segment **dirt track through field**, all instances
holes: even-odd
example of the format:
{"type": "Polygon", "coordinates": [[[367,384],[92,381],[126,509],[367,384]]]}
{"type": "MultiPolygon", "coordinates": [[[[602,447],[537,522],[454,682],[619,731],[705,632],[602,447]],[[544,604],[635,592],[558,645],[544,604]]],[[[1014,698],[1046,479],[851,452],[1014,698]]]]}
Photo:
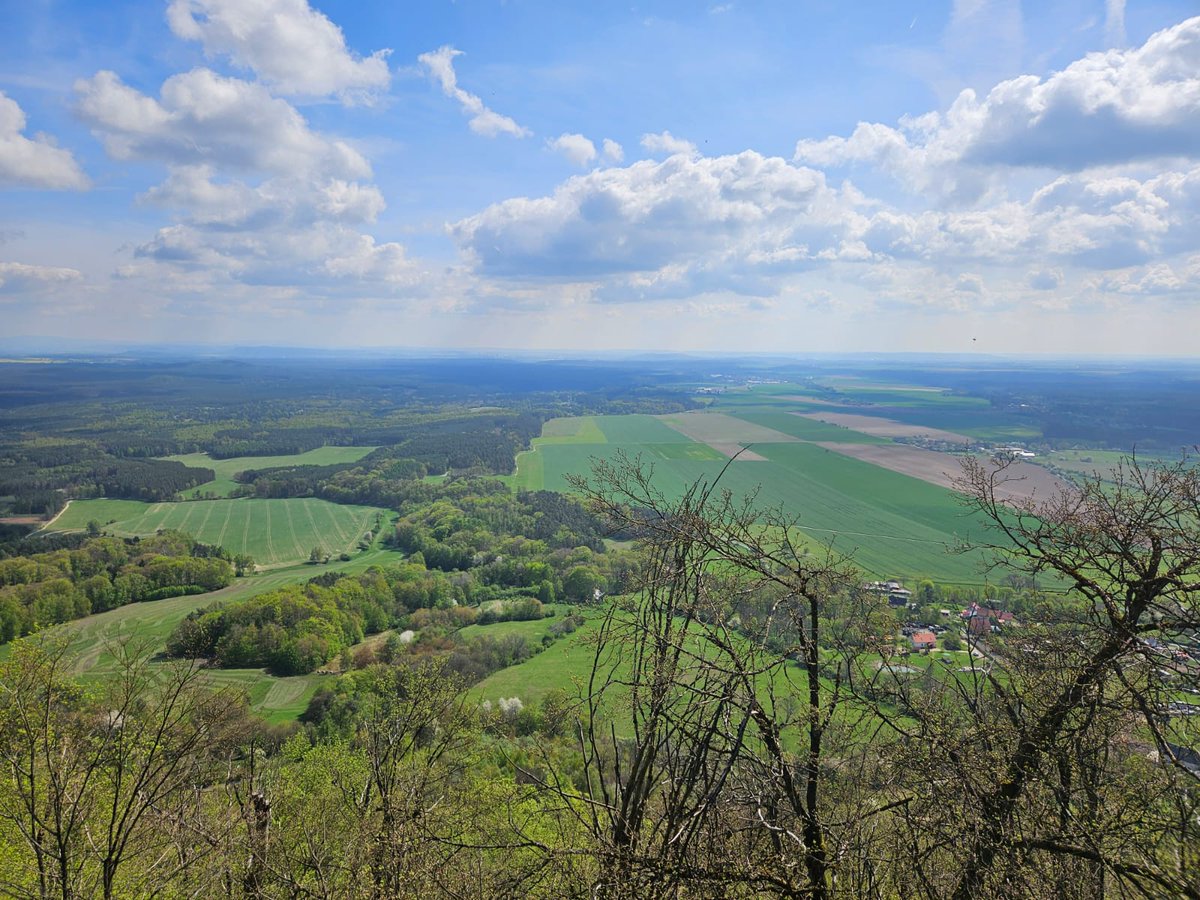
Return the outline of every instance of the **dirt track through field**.
{"type": "MultiPolygon", "coordinates": [[[[959,476],[960,456],[899,444],[866,444],[817,442],[823,448],[943,487],[954,488],[954,479],[959,476]]],[[[1028,463],[1016,462],[1007,470],[1010,480],[996,491],[998,498],[1004,500],[1022,500],[1034,497],[1045,499],[1055,494],[1065,484],[1045,468],[1028,463]]]]}
{"type": "Polygon", "coordinates": [[[844,427],[873,436],[891,438],[904,437],[915,438],[920,437],[932,440],[967,444],[971,443],[971,438],[964,435],[925,426],[909,424],[881,417],[852,414],[818,412],[814,413],[803,413],[797,412],[796,415],[827,423],[844,427]]]}

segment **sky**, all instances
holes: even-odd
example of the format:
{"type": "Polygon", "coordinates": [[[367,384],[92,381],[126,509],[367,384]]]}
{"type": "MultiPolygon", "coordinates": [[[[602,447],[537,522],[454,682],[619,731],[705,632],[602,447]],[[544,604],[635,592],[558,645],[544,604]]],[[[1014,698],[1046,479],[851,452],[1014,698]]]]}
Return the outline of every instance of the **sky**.
{"type": "Polygon", "coordinates": [[[661,2],[268,0],[0,0],[0,337],[198,344],[596,351],[899,352],[1197,355],[1200,340],[1200,1],[1068,0],[661,2]]]}

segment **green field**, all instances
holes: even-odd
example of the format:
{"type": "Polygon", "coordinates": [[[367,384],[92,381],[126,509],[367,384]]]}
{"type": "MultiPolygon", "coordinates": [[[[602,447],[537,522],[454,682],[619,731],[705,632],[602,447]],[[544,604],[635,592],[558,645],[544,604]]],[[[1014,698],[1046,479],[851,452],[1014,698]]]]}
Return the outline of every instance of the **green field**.
{"type": "Polygon", "coordinates": [[[774,430],[805,441],[816,441],[850,443],[890,443],[887,439],[866,434],[843,427],[804,417],[790,412],[739,410],[733,414],[737,418],[753,424],[774,430]]]}
{"type": "MultiPolygon", "coordinates": [[[[1111,480],[1117,467],[1128,460],[1129,454],[1123,451],[1092,449],[1074,449],[1055,451],[1046,455],[1042,461],[1066,473],[1088,476],[1099,475],[1102,479],[1111,480]]],[[[1137,453],[1137,460],[1143,464],[1161,462],[1169,463],[1178,461],[1179,457],[1171,457],[1160,454],[1151,454],[1137,453]]]]}
{"type": "Polygon", "coordinates": [[[532,644],[540,644],[543,637],[549,633],[549,627],[562,617],[557,614],[553,617],[522,621],[505,621],[484,625],[477,624],[466,626],[458,630],[457,635],[464,640],[470,640],[474,638],[484,636],[496,639],[517,635],[524,637],[532,644]]]}
{"type": "Polygon", "coordinates": [[[75,500],[52,525],[55,531],[81,530],[94,520],[107,532],[124,536],[152,534],[161,529],[178,529],[205,543],[219,545],[234,553],[248,553],[259,566],[272,567],[306,561],[315,545],[335,556],[342,552],[354,552],[364,533],[375,528],[376,516],[389,517],[388,511],[371,507],[342,505],[312,498],[262,500],[247,498],[161,503],[115,500],[75,500]]]}
{"type": "Polygon", "coordinates": [[[555,420],[552,438],[535,440],[535,450],[519,456],[518,473],[509,480],[524,489],[570,490],[569,475],[588,475],[597,460],[615,461],[621,453],[653,467],[655,486],[667,496],[676,495],[698,479],[722,479],[721,485],[741,497],[757,492],[760,507],[782,504],[814,545],[833,541],[838,550],[853,554],[857,564],[873,577],[910,579],[927,576],[943,582],[984,583],[980,555],[958,555],[950,552],[960,539],[982,531],[981,522],[970,520],[950,490],[824,449],[810,441],[887,442],[864,434],[760,407],[730,413],[696,412],[664,416],[584,417],[578,420],[555,420]],[[724,455],[672,428],[672,424],[695,436],[723,445],[749,444],[764,460],[739,459],[731,463],[724,455]]]}
{"type": "Polygon", "coordinates": [[[215,471],[216,479],[193,489],[205,495],[211,494],[220,497],[228,497],[239,484],[233,479],[237,474],[246,470],[305,465],[318,466],[355,462],[373,451],[375,447],[357,447],[327,446],[299,454],[280,456],[246,457],[236,457],[225,459],[212,459],[206,452],[164,457],[194,467],[209,468],[215,471]]]}
{"type": "MultiPolygon", "coordinates": [[[[496,702],[503,698],[518,697],[526,707],[539,705],[549,692],[559,690],[575,701],[587,696],[596,653],[595,640],[604,613],[600,610],[588,610],[589,619],[575,632],[521,663],[495,672],[473,687],[467,694],[474,700],[496,702]]],[[[792,698],[803,696],[807,679],[805,672],[797,664],[791,663],[777,670],[774,685],[777,698],[790,705],[792,698]]],[[[632,728],[629,720],[628,689],[624,687],[609,688],[604,705],[620,738],[632,737],[632,728]]],[[[616,656],[607,657],[599,668],[600,682],[615,662],[623,678],[628,676],[626,660],[616,656]]],[[[853,727],[871,727],[872,722],[864,720],[850,708],[842,708],[839,718],[853,727]]],[[[783,737],[789,749],[798,750],[801,733],[790,728],[783,737]]],[[[771,699],[764,684],[761,699],[769,709],[771,699]]],[[[692,645],[696,653],[703,654],[703,646],[697,638],[692,645]]],[[[834,685],[830,680],[821,678],[825,688],[832,693],[834,685]]]]}

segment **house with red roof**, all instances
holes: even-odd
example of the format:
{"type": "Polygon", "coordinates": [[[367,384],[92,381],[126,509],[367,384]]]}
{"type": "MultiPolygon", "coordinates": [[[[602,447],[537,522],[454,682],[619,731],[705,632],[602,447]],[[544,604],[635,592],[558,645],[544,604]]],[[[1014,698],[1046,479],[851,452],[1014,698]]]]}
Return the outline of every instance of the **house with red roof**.
{"type": "Polygon", "coordinates": [[[918,631],[911,635],[910,639],[913,650],[922,651],[927,651],[936,648],[936,636],[933,632],[926,630],[918,631]]]}
{"type": "Polygon", "coordinates": [[[969,633],[973,635],[985,635],[1001,631],[1004,627],[1016,624],[1014,615],[1010,612],[989,607],[982,607],[973,602],[961,612],[961,616],[969,633]]]}

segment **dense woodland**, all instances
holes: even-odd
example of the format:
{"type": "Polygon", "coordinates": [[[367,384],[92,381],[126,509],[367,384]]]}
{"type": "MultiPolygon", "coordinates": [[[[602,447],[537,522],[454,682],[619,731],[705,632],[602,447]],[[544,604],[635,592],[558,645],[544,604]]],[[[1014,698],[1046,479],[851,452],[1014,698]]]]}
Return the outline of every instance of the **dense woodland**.
{"type": "MultiPolygon", "coordinates": [[[[396,362],[302,360],[222,361],[112,359],[58,362],[53,365],[4,364],[0,372],[0,514],[53,515],[71,498],[105,497],[155,501],[170,499],[212,479],[212,471],[152,458],[203,451],[215,458],[288,455],[330,445],[381,446],[397,478],[458,471],[511,473],[516,452],[526,447],[548,417],[588,413],[671,412],[695,406],[689,390],[657,386],[647,372],[589,363],[522,364],[483,360],[396,362]]],[[[260,486],[257,472],[249,481],[258,496],[299,496],[336,472],[270,472],[260,486]]]]}

